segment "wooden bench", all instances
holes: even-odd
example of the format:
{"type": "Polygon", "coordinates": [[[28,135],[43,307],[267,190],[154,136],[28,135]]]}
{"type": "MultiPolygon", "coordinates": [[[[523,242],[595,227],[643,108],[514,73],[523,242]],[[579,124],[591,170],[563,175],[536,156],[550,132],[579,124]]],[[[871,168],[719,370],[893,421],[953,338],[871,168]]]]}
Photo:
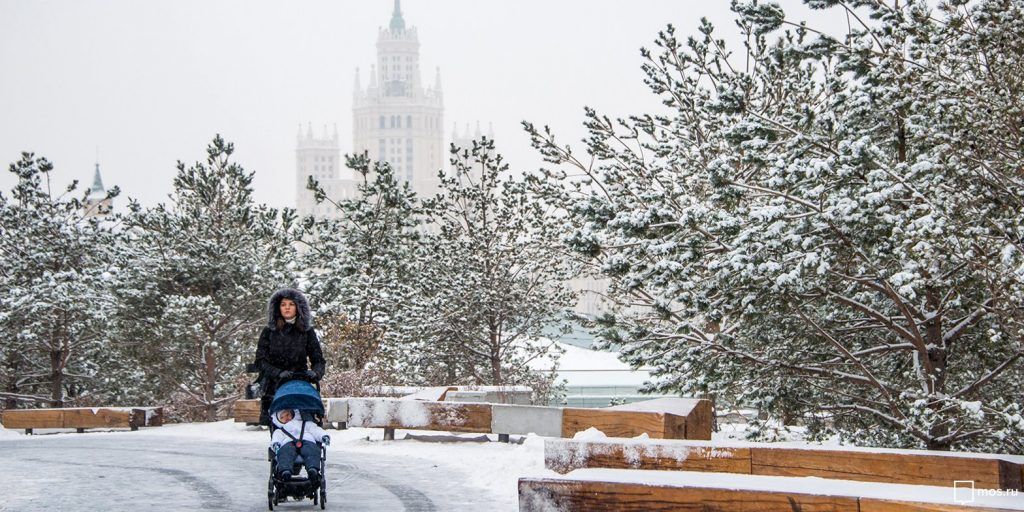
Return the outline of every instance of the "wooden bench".
{"type": "Polygon", "coordinates": [[[938,489],[934,487],[842,481],[834,481],[827,484],[802,478],[741,475],[724,476],[708,473],[685,473],[660,471],[583,469],[565,477],[521,478],[519,482],[520,512],[538,512],[556,510],[562,512],[591,511],[760,511],[795,510],[806,512],[908,512],[941,511],[1006,512],[1012,510],[1024,510],[1024,501],[1017,497],[980,497],[972,503],[956,502],[952,488],[938,489]]]}
{"type": "Polygon", "coordinates": [[[652,400],[649,405],[631,404],[636,409],[583,409],[476,403],[463,403],[377,398],[348,398],[344,399],[328,399],[328,421],[340,422],[343,416],[348,427],[385,428],[385,439],[392,439],[396,428],[461,432],[496,433],[503,442],[512,434],[523,435],[531,433],[554,437],[570,437],[592,427],[613,435],[646,435],[651,438],[685,438],[689,433],[701,439],[710,436],[710,403],[705,400],[683,399],[652,400]],[[668,408],[678,413],[658,412],[659,408],[668,408]]]}
{"type": "MultiPolygon", "coordinates": [[[[651,438],[709,439],[712,419],[710,403],[706,400],[675,398],[654,400],[605,409],[584,409],[468,402],[451,402],[404,398],[325,398],[327,424],[349,427],[385,428],[385,439],[393,439],[395,429],[490,433],[499,434],[499,440],[507,442],[510,435],[534,434],[551,437],[571,437],[590,428],[596,428],[609,435],[632,436],[644,434],[651,438]]],[[[260,400],[239,400],[234,403],[233,421],[254,424],[259,420],[260,400]]],[[[444,396],[449,388],[428,388],[421,396],[444,396]]]]}
{"type": "Polygon", "coordinates": [[[1,421],[7,429],[24,429],[26,434],[32,434],[34,429],[52,428],[57,429],[75,429],[80,433],[89,428],[128,428],[135,432],[140,426],[147,426],[147,416],[151,420],[150,425],[154,426],[155,417],[159,416],[159,423],[162,424],[162,408],[152,408],[148,411],[144,408],[104,408],[63,408],[41,409],[11,409],[4,411],[1,421]],[[153,409],[159,409],[159,414],[153,409]]]}
{"type": "Polygon", "coordinates": [[[939,486],[952,486],[955,480],[973,480],[977,489],[1022,489],[1022,458],[981,454],[959,454],[927,451],[860,449],[824,449],[783,447],[766,444],[730,444],[687,441],[637,441],[625,439],[596,440],[590,441],[553,439],[545,441],[545,466],[562,473],[583,468],[641,469],[738,473],[755,475],[813,477],[859,481],[939,486]]]}
{"type": "Polygon", "coordinates": [[[249,424],[255,424],[259,422],[261,405],[261,400],[257,399],[251,399],[249,400],[236,400],[232,407],[232,414],[234,421],[249,424]]]}

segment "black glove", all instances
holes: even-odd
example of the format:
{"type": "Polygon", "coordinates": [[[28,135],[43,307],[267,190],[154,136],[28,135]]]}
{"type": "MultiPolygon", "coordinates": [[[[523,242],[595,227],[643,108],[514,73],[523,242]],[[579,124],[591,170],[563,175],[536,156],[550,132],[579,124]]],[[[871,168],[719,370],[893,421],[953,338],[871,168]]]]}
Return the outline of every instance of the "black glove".
{"type": "Polygon", "coordinates": [[[315,371],[311,369],[307,369],[304,373],[309,379],[314,380],[318,380],[318,376],[315,371]]]}
{"type": "Polygon", "coordinates": [[[278,378],[279,380],[283,380],[291,378],[293,376],[293,372],[288,370],[283,370],[278,374],[278,378]]]}

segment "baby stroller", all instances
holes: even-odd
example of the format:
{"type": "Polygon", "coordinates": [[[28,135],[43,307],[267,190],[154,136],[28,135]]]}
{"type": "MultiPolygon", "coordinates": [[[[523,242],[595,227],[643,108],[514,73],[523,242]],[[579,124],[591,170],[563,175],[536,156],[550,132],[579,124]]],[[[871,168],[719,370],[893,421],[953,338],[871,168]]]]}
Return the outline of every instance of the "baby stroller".
{"type": "MultiPolygon", "coordinates": [[[[297,454],[289,480],[282,480],[275,471],[277,464],[277,455],[273,448],[268,448],[268,459],[270,463],[270,477],[268,483],[268,508],[272,511],[277,504],[290,498],[300,501],[306,498],[312,499],[314,504],[319,503],[321,509],[326,509],[326,475],[324,470],[326,463],[326,447],[318,441],[316,444],[320,451],[319,477],[317,482],[311,482],[307,475],[301,477],[300,472],[305,465],[301,454],[297,454]]],[[[310,382],[296,379],[287,381],[278,387],[270,407],[270,414],[274,415],[281,410],[299,410],[303,421],[312,421],[322,427],[323,419],[325,412],[320,395],[310,382]]],[[[272,422],[270,429],[272,437],[276,428],[272,422]]],[[[296,442],[306,442],[299,438],[296,442]]]]}

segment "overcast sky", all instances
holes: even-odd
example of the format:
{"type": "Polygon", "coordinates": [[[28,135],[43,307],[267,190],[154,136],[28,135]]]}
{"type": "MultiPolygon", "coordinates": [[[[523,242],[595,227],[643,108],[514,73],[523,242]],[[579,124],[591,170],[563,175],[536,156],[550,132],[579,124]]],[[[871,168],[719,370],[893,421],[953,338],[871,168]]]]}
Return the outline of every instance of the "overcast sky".
{"type": "MultiPolygon", "coordinates": [[[[342,152],[351,151],[351,101],[355,68],[361,68],[364,86],[376,57],[377,29],[389,23],[393,0],[254,1],[0,0],[0,163],[0,190],[9,191],[15,179],[5,168],[27,150],[54,161],[56,182],[62,186],[74,179],[90,184],[97,151],[105,185],[122,187],[121,207],[129,196],[149,205],[166,200],[178,160],[190,162],[203,158],[205,146],[217,132],[236,145],[236,159],[255,175],[255,199],[273,206],[294,206],[295,141],[298,124],[338,125],[342,152]]],[[[707,16],[735,46],[738,42],[726,0],[402,0],[405,23],[418,28],[423,82],[432,85],[435,67],[440,67],[444,87],[446,143],[453,124],[493,123],[498,147],[516,169],[540,165],[519,125],[523,119],[553,126],[563,141],[579,144],[584,104],[613,116],[650,111],[659,105],[642,83],[640,46],[649,46],[666,23],[674,23],[681,35],[693,34],[701,16],[707,16]]],[[[790,16],[832,30],[845,30],[847,20],[836,12],[810,12],[795,0],[781,1],[790,16]]]]}

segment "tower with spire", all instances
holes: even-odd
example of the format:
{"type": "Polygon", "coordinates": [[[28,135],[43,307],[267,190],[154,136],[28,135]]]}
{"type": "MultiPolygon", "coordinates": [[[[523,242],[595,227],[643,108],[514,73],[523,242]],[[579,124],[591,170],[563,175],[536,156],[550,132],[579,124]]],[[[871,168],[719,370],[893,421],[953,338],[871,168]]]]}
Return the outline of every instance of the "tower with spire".
{"type": "Polygon", "coordinates": [[[88,191],[83,205],[84,215],[86,217],[106,216],[110,214],[112,210],[112,200],[108,197],[108,193],[103,184],[100,171],[100,165],[97,161],[95,168],[93,182],[88,191]]]}
{"type": "Polygon", "coordinates": [[[390,22],[378,31],[376,63],[371,66],[369,83],[363,88],[357,71],[353,98],[353,150],[357,153],[368,151],[371,159],[389,162],[398,178],[407,181],[416,192],[422,195],[432,195],[438,190],[437,172],[446,160],[444,148],[443,94],[441,84],[440,69],[436,70],[433,87],[422,85],[417,28],[406,24],[399,0],[395,0],[390,22]]]}

